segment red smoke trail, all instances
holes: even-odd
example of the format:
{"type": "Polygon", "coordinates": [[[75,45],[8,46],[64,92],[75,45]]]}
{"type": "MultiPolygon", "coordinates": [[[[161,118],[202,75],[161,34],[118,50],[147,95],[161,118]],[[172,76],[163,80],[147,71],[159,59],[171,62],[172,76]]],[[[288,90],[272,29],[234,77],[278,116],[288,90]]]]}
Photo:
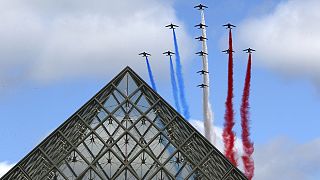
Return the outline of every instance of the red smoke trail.
{"type": "Polygon", "coordinates": [[[251,156],[253,155],[254,149],[253,144],[250,139],[249,115],[249,100],[250,90],[251,70],[251,53],[249,53],[246,76],[245,81],[244,89],[242,99],[241,109],[241,113],[242,139],[244,153],[242,157],[243,162],[244,166],[245,174],[249,180],[251,180],[254,174],[254,162],[251,156]]]}
{"type": "Polygon", "coordinates": [[[228,88],[227,99],[225,103],[226,107],[225,117],[225,121],[223,133],[223,139],[225,147],[225,154],[227,158],[231,161],[231,163],[237,166],[237,161],[235,157],[234,145],[235,143],[235,134],[232,129],[235,123],[234,122],[233,98],[233,54],[232,41],[232,37],[231,28],[229,31],[229,49],[228,70],[228,88]]]}

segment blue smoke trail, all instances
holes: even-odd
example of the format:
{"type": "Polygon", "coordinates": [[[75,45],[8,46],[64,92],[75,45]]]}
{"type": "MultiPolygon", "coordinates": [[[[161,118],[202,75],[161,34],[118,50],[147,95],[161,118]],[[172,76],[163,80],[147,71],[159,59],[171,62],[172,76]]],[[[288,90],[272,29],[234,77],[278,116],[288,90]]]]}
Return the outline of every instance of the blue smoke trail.
{"type": "Polygon", "coordinates": [[[173,28],[174,45],[175,49],[176,65],[176,73],[178,82],[179,90],[180,99],[182,104],[183,114],[186,119],[189,119],[190,117],[188,104],[187,104],[185,96],[185,91],[183,75],[182,70],[182,64],[181,66],[179,51],[175,31],[173,28]]]}
{"type": "Polygon", "coordinates": [[[148,72],[151,84],[151,85],[154,91],[155,90],[157,93],[157,89],[156,86],[152,72],[151,67],[149,63],[148,57],[146,57],[146,60],[148,72]]]}
{"type": "Polygon", "coordinates": [[[174,66],[173,65],[172,58],[170,55],[170,70],[171,82],[173,95],[175,103],[176,108],[179,113],[181,113],[179,101],[178,96],[178,90],[176,81],[175,76],[174,66]]]}

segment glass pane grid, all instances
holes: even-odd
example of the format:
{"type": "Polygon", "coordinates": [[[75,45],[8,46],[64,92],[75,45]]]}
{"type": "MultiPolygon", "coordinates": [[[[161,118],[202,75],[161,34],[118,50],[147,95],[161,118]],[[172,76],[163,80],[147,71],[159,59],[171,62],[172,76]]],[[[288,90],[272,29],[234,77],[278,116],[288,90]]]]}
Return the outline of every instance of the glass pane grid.
{"type": "MultiPolygon", "coordinates": [[[[238,170],[229,170],[234,167],[220,154],[212,149],[212,145],[197,132],[172,108],[164,101],[130,69],[123,72],[86,104],[62,126],[39,146],[40,149],[36,149],[22,161],[19,165],[31,179],[65,180],[86,179],[91,180],[118,179],[122,180],[145,179],[163,180],[174,179],[180,180],[187,179],[207,179],[211,178],[218,179],[224,178],[231,179],[246,179],[238,170]]],[[[8,178],[22,180],[28,179],[22,171],[17,168],[4,177],[8,178]]]]}

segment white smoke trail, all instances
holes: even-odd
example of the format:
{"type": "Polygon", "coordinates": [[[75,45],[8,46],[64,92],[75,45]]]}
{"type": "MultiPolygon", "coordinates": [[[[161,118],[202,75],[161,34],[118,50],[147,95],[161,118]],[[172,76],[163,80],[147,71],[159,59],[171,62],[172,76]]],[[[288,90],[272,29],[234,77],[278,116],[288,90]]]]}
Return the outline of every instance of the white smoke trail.
{"type": "MultiPolygon", "coordinates": [[[[205,136],[211,143],[215,144],[216,137],[214,129],[213,130],[214,124],[214,113],[213,113],[211,104],[209,101],[210,90],[209,92],[210,85],[209,80],[209,74],[204,72],[203,77],[203,84],[204,84],[208,86],[203,88],[203,108],[204,122],[205,132],[205,136]]],[[[204,54],[202,57],[203,65],[203,71],[208,72],[209,72],[208,67],[208,54],[206,34],[206,27],[202,27],[202,36],[204,37],[202,43],[202,47],[204,54]]],[[[201,12],[201,23],[205,25],[205,23],[204,10],[200,10],[201,12]]]]}

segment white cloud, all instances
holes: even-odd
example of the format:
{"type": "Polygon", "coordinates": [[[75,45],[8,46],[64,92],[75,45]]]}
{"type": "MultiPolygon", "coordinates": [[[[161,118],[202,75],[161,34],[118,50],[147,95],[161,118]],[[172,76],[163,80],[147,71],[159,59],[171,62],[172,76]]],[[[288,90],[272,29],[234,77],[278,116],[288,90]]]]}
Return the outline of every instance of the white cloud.
{"type": "Polygon", "coordinates": [[[172,33],[163,26],[173,21],[183,26],[177,32],[180,40],[182,55],[188,56],[191,40],[184,30],[183,25],[176,17],[171,1],[152,0],[126,1],[97,0],[93,1],[81,0],[60,1],[50,0],[46,1],[32,0],[27,2],[22,0],[13,0],[11,1],[0,1],[0,69],[2,81],[12,82],[23,79],[36,79],[41,81],[56,80],[73,77],[113,74],[128,65],[132,66],[136,69],[145,72],[145,65],[143,59],[137,55],[142,51],[148,51],[153,55],[150,59],[152,65],[156,72],[160,75],[168,64],[162,61],[166,59],[162,54],[163,50],[172,49],[172,33]]]}
{"type": "Polygon", "coordinates": [[[247,19],[239,26],[239,39],[243,47],[251,47],[258,50],[253,56],[263,64],[274,69],[278,70],[287,75],[304,76],[308,77],[320,84],[320,23],[320,1],[316,0],[307,0],[303,1],[299,0],[292,0],[279,3],[273,12],[265,15],[247,19]]]}
{"type": "Polygon", "coordinates": [[[14,164],[10,164],[6,162],[0,162],[0,177],[1,177],[7,172],[14,166],[14,164]]]}
{"type": "Polygon", "coordinates": [[[301,180],[301,179],[308,180],[316,180],[320,179],[320,139],[315,140],[304,144],[295,143],[295,142],[287,138],[279,138],[268,143],[262,146],[258,146],[254,155],[256,169],[255,172],[255,179],[264,180],[275,179],[279,179],[301,180]]]}
{"type": "MultiPolygon", "coordinates": [[[[255,163],[255,172],[254,179],[265,180],[284,180],[282,179],[299,180],[303,179],[306,180],[316,180],[320,179],[320,139],[305,143],[298,143],[288,138],[278,138],[272,140],[268,143],[261,145],[255,145],[255,150],[253,156],[255,163]]],[[[223,154],[223,142],[222,135],[223,129],[219,127],[214,127],[217,136],[216,141],[216,146],[223,154]]],[[[243,166],[242,161],[240,157],[243,154],[241,138],[237,138],[235,147],[237,150],[239,169],[243,170],[243,166]]],[[[204,134],[204,127],[202,121],[194,120],[189,121],[200,133],[204,134]]]]}

